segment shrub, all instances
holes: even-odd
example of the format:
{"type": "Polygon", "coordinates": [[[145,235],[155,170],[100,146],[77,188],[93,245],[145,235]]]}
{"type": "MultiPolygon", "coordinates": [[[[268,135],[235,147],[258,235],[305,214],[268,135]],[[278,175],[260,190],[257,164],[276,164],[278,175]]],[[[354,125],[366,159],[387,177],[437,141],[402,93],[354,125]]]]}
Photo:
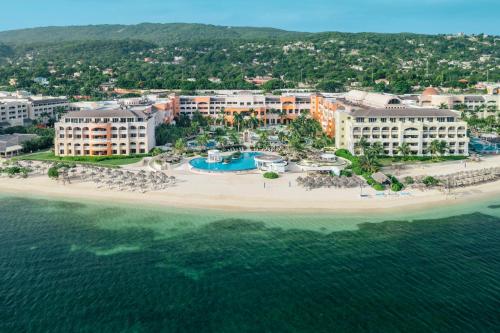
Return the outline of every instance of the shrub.
{"type": "Polygon", "coordinates": [[[404,187],[401,183],[397,182],[399,183],[392,183],[391,186],[391,190],[395,192],[397,192],[401,191],[404,187]]]}
{"type": "Polygon", "coordinates": [[[340,172],[340,176],[351,177],[352,177],[352,171],[344,169],[345,170],[341,170],[340,172]]]}
{"type": "Polygon", "coordinates": [[[403,184],[410,185],[414,183],[414,179],[412,177],[408,176],[406,177],[405,177],[403,181],[405,183],[403,184]]]}
{"type": "Polygon", "coordinates": [[[59,177],[59,172],[57,168],[58,167],[52,167],[48,169],[48,174],[49,178],[54,178],[54,179],[59,177]]]}
{"type": "Polygon", "coordinates": [[[381,191],[385,190],[385,186],[381,184],[377,183],[374,186],[373,184],[373,188],[377,191],[381,191]]]}
{"type": "Polygon", "coordinates": [[[162,154],[163,152],[164,151],[160,148],[158,147],[154,147],[156,148],[151,149],[150,153],[152,156],[156,156],[162,154]]]}
{"type": "Polygon", "coordinates": [[[363,173],[363,169],[360,167],[362,166],[356,165],[353,164],[352,168],[353,172],[357,175],[361,175],[363,173]]]}
{"type": "Polygon", "coordinates": [[[267,179],[275,179],[279,178],[279,175],[275,172],[267,172],[263,174],[263,177],[267,179]]]}
{"type": "Polygon", "coordinates": [[[438,183],[439,185],[439,180],[431,176],[426,176],[422,181],[422,183],[426,185],[427,187],[436,186],[438,183]]]}
{"type": "Polygon", "coordinates": [[[9,176],[10,177],[11,177],[22,172],[22,169],[20,167],[16,166],[11,166],[13,167],[8,167],[2,170],[9,176]]]}

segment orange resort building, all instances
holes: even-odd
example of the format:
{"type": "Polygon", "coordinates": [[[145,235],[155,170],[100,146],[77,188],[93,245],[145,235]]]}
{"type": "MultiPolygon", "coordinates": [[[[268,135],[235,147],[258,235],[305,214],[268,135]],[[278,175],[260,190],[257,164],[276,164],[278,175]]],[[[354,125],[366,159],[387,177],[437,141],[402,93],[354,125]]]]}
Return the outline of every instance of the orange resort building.
{"type": "Polygon", "coordinates": [[[92,156],[115,155],[141,154],[149,152],[155,145],[155,119],[153,115],[149,115],[141,111],[122,109],[114,110],[86,110],[70,112],[64,116],[55,125],[56,134],[55,139],[55,155],[60,156],[92,156]]]}
{"type": "Polygon", "coordinates": [[[235,119],[235,114],[239,114],[243,117],[255,116],[261,123],[266,125],[287,124],[303,112],[309,112],[311,107],[311,101],[310,94],[285,95],[279,96],[259,94],[254,94],[250,92],[232,92],[234,93],[221,94],[206,96],[181,96],[175,95],[171,96],[175,116],[182,115],[192,116],[195,112],[199,112],[203,115],[222,119],[226,122],[232,124],[235,119]]]}

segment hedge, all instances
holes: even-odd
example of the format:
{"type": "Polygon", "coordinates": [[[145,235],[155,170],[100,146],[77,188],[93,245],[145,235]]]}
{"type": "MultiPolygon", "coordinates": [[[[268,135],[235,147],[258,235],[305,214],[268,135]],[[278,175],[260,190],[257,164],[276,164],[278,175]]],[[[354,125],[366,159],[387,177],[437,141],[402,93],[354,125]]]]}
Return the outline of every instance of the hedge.
{"type": "Polygon", "coordinates": [[[279,178],[279,175],[275,172],[267,172],[263,174],[263,177],[267,179],[275,179],[279,178]]]}

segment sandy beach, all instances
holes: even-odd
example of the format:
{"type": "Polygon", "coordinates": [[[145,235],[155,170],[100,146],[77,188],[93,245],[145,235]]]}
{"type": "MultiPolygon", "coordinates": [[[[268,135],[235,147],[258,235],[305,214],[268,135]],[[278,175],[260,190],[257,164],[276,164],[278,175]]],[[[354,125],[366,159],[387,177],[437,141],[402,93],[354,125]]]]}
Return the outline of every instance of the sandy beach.
{"type": "MultiPolygon", "coordinates": [[[[420,209],[431,206],[452,204],[483,198],[500,197],[500,181],[453,190],[450,194],[435,190],[404,190],[410,194],[402,196],[386,191],[387,196],[377,196],[375,190],[365,186],[362,191],[370,197],[360,198],[360,188],[348,189],[321,188],[310,191],[298,186],[295,180],[300,174],[288,173],[275,180],[265,180],[260,173],[236,174],[193,174],[185,164],[172,170],[166,171],[170,175],[174,175],[178,180],[177,184],[161,191],[141,193],[97,188],[95,183],[75,180],[70,184],[64,185],[43,175],[31,176],[27,179],[9,178],[5,176],[0,178],[0,192],[26,197],[35,196],[62,199],[131,204],[138,206],[147,206],[180,207],[237,211],[255,211],[318,212],[322,211],[365,212],[391,209],[395,210],[420,209]]],[[[456,162],[409,167],[401,171],[399,177],[407,176],[449,174],[459,171],[486,168],[500,165],[500,156],[494,156],[479,162],[468,162],[466,166],[461,162],[456,162]]],[[[133,169],[138,166],[127,167],[133,169]]]]}

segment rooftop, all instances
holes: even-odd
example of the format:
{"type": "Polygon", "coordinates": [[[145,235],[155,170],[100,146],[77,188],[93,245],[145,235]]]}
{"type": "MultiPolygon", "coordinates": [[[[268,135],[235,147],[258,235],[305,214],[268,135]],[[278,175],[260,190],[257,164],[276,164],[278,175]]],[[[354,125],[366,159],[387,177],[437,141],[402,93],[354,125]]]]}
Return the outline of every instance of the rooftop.
{"type": "Polygon", "coordinates": [[[141,111],[125,109],[114,109],[110,110],[86,110],[74,111],[70,112],[63,116],[63,120],[65,118],[108,118],[112,117],[119,118],[147,118],[148,116],[141,111]]]}
{"type": "Polygon", "coordinates": [[[424,108],[407,108],[393,109],[371,108],[364,108],[362,109],[357,109],[349,113],[354,117],[419,117],[458,117],[458,114],[454,111],[442,109],[424,108]]]}

